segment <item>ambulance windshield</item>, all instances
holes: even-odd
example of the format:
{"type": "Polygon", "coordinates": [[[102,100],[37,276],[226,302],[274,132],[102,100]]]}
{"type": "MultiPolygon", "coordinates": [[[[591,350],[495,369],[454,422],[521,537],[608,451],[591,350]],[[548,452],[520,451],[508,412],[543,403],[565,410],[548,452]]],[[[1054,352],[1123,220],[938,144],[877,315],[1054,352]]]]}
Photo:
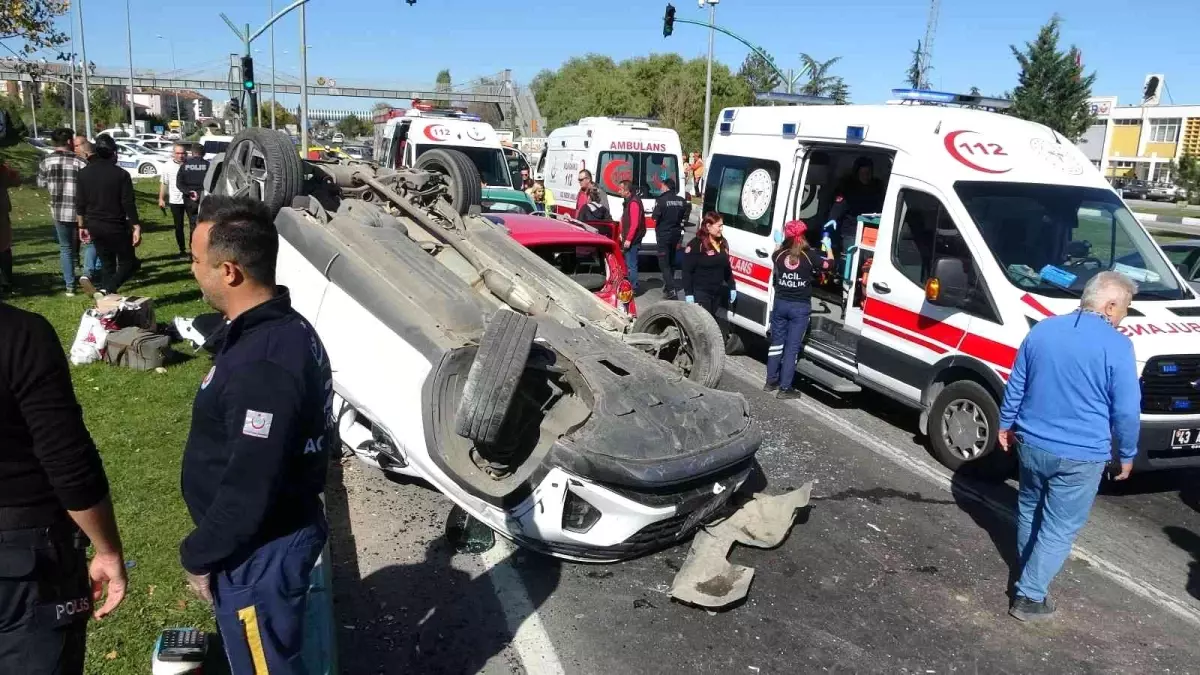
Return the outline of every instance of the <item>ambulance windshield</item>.
{"type": "Polygon", "coordinates": [[[1110,190],[1062,185],[960,181],[955,184],[955,190],[982,234],[989,248],[1010,281],[1020,289],[1053,297],[1078,297],[1089,279],[1100,271],[1111,270],[1122,272],[1138,283],[1139,290],[1136,299],[1176,299],[1192,297],[1179,284],[1169,268],[1170,263],[1158,252],[1149,236],[1115,194],[1110,190]]]}
{"type": "Polygon", "coordinates": [[[502,150],[498,148],[494,148],[432,144],[424,144],[417,147],[417,157],[432,149],[442,148],[456,150],[466,155],[476,167],[484,184],[493,187],[512,187],[507,161],[502,150]]]}
{"type": "Polygon", "coordinates": [[[619,151],[621,152],[600,152],[597,168],[599,183],[604,191],[615,196],[619,194],[621,181],[630,180],[643,198],[656,198],[667,191],[666,180],[672,178],[678,191],[679,181],[679,170],[678,159],[675,155],[660,153],[619,151]]]}

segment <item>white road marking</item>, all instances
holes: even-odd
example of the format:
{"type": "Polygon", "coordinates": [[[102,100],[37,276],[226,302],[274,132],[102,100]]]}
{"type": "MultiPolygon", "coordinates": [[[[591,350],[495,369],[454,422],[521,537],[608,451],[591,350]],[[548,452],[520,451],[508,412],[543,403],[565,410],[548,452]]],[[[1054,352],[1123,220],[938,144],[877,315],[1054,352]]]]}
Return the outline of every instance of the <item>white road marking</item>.
{"type": "Polygon", "coordinates": [[[556,651],[526,590],[519,573],[513,565],[514,546],[507,540],[497,537],[496,545],[480,556],[484,564],[484,573],[488,575],[504,613],[512,638],[511,642],[527,675],[561,675],[565,673],[556,651]]]}
{"type": "MultiPolygon", "coordinates": [[[[789,401],[819,419],[832,429],[849,437],[876,453],[951,493],[952,477],[944,467],[932,465],[916,458],[906,451],[867,434],[821,405],[802,398],[789,401]]],[[[1072,556],[1089,564],[1098,572],[1140,597],[1164,608],[1200,628],[1200,612],[1185,602],[1154,586],[1141,581],[1120,566],[1076,544],[1072,551],[1072,556]]],[[[1008,520],[1014,520],[1013,509],[973,489],[968,485],[959,483],[957,492],[985,506],[1008,520]]],[[[743,362],[727,359],[725,372],[751,385],[757,385],[764,381],[765,371],[756,374],[743,362]]]]}

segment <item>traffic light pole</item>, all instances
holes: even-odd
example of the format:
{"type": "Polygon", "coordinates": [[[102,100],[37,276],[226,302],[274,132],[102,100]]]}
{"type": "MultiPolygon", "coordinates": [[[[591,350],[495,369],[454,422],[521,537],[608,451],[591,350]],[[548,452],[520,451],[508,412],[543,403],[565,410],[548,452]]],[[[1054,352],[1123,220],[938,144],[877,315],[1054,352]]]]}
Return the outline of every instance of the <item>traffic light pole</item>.
{"type": "Polygon", "coordinates": [[[788,81],[788,77],[776,67],[770,56],[760,49],[743,38],[730,31],[710,23],[705,23],[689,20],[675,18],[672,23],[680,23],[689,24],[711,29],[733,38],[744,45],[761,58],[762,58],[781,80],[788,81]]]}

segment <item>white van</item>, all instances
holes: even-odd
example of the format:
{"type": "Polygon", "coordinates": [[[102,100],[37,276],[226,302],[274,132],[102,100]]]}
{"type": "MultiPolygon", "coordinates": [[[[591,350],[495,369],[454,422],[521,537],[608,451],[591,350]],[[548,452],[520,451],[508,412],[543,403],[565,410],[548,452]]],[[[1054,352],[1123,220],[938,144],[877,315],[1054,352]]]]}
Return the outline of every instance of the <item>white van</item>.
{"type": "Polygon", "coordinates": [[[920,427],[937,459],[954,470],[972,461],[970,468],[985,473],[1007,471],[1010,458],[995,450],[999,402],[1018,348],[1030,327],[1043,318],[1075,310],[1085,283],[1100,270],[1117,269],[1137,281],[1140,289],[1120,330],[1132,339],[1141,372],[1143,415],[1138,470],[1200,465],[1200,301],[1162,251],[1088,159],[1066,139],[1046,127],[989,111],[944,105],[916,105],[911,99],[977,106],[990,100],[947,94],[896,91],[902,101],[894,105],[731,108],[720,112],[707,166],[704,210],[722,213],[739,296],[729,315],[733,324],[766,336],[772,302],[770,257],[776,246],[773,235],[789,219],[805,220],[815,245],[839,200],[876,191],[878,216],[843,219],[837,270],[815,284],[812,320],[798,371],[828,389],[849,394],[867,386],[920,411],[920,427]],[[872,160],[857,178],[860,157],[872,160]]]}
{"type": "Polygon", "coordinates": [[[677,194],[684,196],[680,168],[683,162],[680,138],[674,130],[660,127],[652,120],[614,117],[589,117],[550,132],[538,161],[536,172],[544,177],[546,188],[553,191],[556,212],[574,216],[576,199],[579,191],[577,180],[580,169],[590,170],[597,185],[608,195],[609,207],[614,219],[619,220],[623,213],[623,200],[619,195],[620,181],[629,180],[640,190],[647,217],[647,232],[641,248],[641,254],[654,255],[655,234],[649,214],[653,211],[655,199],[666,190],[665,181],[669,178],[674,180],[677,194]]]}
{"type": "Polygon", "coordinates": [[[446,148],[456,150],[466,155],[477,168],[484,183],[490,187],[513,187],[507,161],[495,129],[477,116],[450,111],[421,110],[416,108],[403,110],[395,109],[376,118],[376,134],[374,156],[381,166],[393,168],[411,167],[424,152],[436,148],[446,148]]]}

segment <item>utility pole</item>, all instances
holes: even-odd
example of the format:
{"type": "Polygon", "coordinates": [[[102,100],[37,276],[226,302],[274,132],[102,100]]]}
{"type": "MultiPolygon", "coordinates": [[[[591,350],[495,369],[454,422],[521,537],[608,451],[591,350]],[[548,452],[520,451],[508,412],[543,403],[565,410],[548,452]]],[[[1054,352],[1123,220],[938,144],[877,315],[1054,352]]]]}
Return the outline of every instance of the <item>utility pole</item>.
{"type": "Polygon", "coordinates": [[[300,112],[301,153],[307,158],[309,143],[309,133],[308,129],[309,123],[307,65],[306,16],[306,4],[301,4],[299,21],[300,27],[300,41],[301,69],[300,73],[301,79],[300,112]]]}
{"type": "Polygon", "coordinates": [[[709,146],[711,131],[710,125],[712,88],[712,68],[715,33],[713,27],[715,23],[715,9],[719,0],[700,0],[708,4],[709,12],[709,26],[708,49],[706,76],[706,88],[704,114],[704,126],[702,139],[702,157],[707,158],[709,154],[709,146]]]}
{"type": "Polygon", "coordinates": [[[30,78],[26,92],[28,97],[32,116],[33,134],[35,138],[38,136],[38,132],[36,112],[35,101],[35,94],[37,87],[37,81],[34,77],[32,70],[29,74],[30,78]]]}
{"type": "MultiPolygon", "coordinates": [[[[276,122],[276,77],[275,54],[274,27],[272,23],[270,30],[271,73],[271,129],[277,129],[276,122]]],[[[270,0],[270,14],[274,15],[274,1],[270,0]]]]}
{"type": "Polygon", "coordinates": [[[78,133],[76,106],[76,74],[75,70],[76,64],[75,43],[75,18],[72,14],[71,21],[70,64],[71,72],[69,80],[69,85],[71,88],[71,101],[72,129],[78,133]]]}
{"type": "Polygon", "coordinates": [[[127,46],[129,65],[129,100],[130,122],[131,131],[136,128],[135,106],[134,97],[134,72],[132,54],[131,11],[130,13],[130,0],[126,0],[127,28],[127,46]]]}
{"type": "Polygon", "coordinates": [[[86,138],[91,138],[93,131],[92,121],[90,113],[90,94],[88,80],[89,64],[86,54],[86,45],[84,33],[83,10],[82,8],[83,0],[76,0],[74,4],[78,16],[79,24],[79,33],[82,64],[83,98],[86,130],[82,135],[86,138]]]}

